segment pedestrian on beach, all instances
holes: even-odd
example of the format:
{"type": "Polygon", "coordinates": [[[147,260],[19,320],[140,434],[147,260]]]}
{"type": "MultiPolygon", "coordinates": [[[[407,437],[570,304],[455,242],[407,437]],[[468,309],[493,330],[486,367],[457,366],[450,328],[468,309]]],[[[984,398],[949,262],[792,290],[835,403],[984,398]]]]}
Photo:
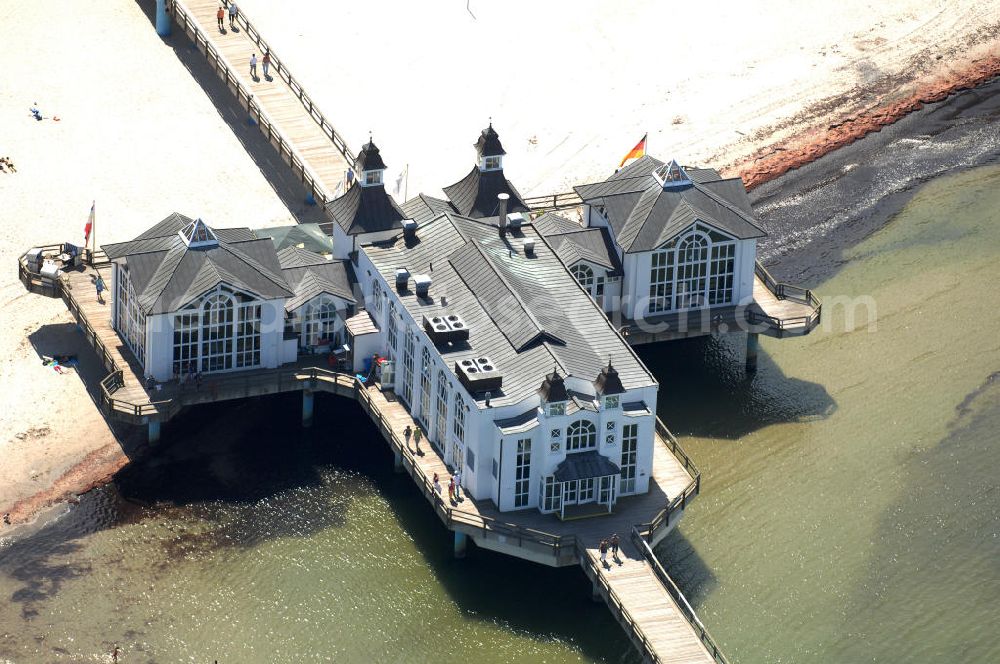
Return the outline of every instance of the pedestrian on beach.
{"type": "Polygon", "coordinates": [[[457,469],[453,477],[455,489],[455,494],[456,500],[461,501],[461,472],[457,469]]]}
{"type": "Polygon", "coordinates": [[[217,19],[218,27],[220,32],[224,32],[224,19],[225,13],[224,9],[222,5],[220,5],[217,12],[217,19]]]}
{"type": "Polygon", "coordinates": [[[17,170],[10,157],[5,157],[0,159],[0,163],[3,163],[6,167],[11,173],[16,173],[17,170]]]}
{"type": "Polygon", "coordinates": [[[42,121],[43,117],[38,106],[37,102],[35,102],[30,109],[31,115],[38,121],[42,121]]]}
{"type": "Polygon", "coordinates": [[[600,558],[602,565],[606,567],[610,567],[609,566],[606,561],[606,559],[608,548],[608,542],[606,539],[602,539],[599,544],[600,558]]]}
{"type": "Polygon", "coordinates": [[[422,436],[422,433],[419,427],[416,427],[413,432],[413,437],[415,445],[416,452],[420,454],[420,447],[419,447],[422,436]]]}
{"type": "Polygon", "coordinates": [[[229,18],[230,28],[235,28],[235,24],[238,10],[236,2],[231,2],[229,6],[229,18]]]}
{"type": "Polygon", "coordinates": [[[619,546],[620,542],[619,537],[616,533],[611,536],[610,543],[612,554],[612,558],[617,561],[618,559],[619,546]]]}
{"type": "Polygon", "coordinates": [[[104,304],[103,292],[106,288],[105,284],[102,279],[100,275],[97,275],[95,282],[95,287],[97,295],[97,299],[99,303],[104,304]]]}
{"type": "Polygon", "coordinates": [[[256,72],[257,64],[257,59],[255,53],[250,57],[250,71],[252,79],[256,81],[257,79],[257,70],[256,72]]]}
{"type": "Polygon", "coordinates": [[[112,660],[113,664],[117,664],[119,660],[120,648],[118,645],[115,645],[112,654],[112,660]]]}
{"type": "Polygon", "coordinates": [[[269,74],[270,60],[269,50],[263,55],[262,62],[262,68],[264,77],[266,80],[270,80],[269,74]]]}

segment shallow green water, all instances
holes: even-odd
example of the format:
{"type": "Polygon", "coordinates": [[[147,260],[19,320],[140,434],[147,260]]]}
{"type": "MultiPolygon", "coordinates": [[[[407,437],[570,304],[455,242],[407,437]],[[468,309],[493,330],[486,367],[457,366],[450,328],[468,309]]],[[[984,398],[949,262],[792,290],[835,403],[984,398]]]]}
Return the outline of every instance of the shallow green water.
{"type": "MultiPolygon", "coordinates": [[[[739,339],[678,344],[644,353],[662,382],[661,412],[705,474],[703,494],[659,551],[733,662],[1000,662],[996,602],[1000,595],[1000,450],[995,443],[1000,422],[1000,267],[1000,167],[987,167],[931,182],[884,229],[844,254],[842,270],[817,289],[823,296],[870,296],[877,307],[877,329],[845,331],[843,310],[824,308],[828,328],[796,341],[763,339],[760,369],[753,381],[743,379],[739,339]]],[[[379,662],[636,661],[629,645],[603,605],[594,604],[579,570],[552,570],[477,550],[464,561],[451,560],[451,541],[407,478],[393,475],[385,447],[352,403],[320,400],[316,429],[298,434],[298,401],[288,397],[196,412],[165,429],[166,445],[157,459],[124,473],[117,488],[91,494],[73,513],[31,539],[0,549],[0,662],[105,662],[114,643],[124,646],[123,662],[379,662]]]]}
{"type": "Polygon", "coordinates": [[[844,310],[823,306],[828,328],[800,340],[761,340],[768,357],[750,386],[732,375],[742,349],[715,343],[690,346],[692,357],[649,358],[666,387],[661,415],[678,430],[706,477],[702,497],[661,550],[729,656],[737,662],[1000,662],[997,601],[1000,595],[1000,323],[1000,168],[993,166],[930,182],[885,228],[843,254],[843,268],[816,289],[824,296],[868,296],[877,308],[877,326],[846,331],[844,310]],[[713,367],[690,394],[680,390],[670,399],[672,377],[703,361],[713,367]]]}

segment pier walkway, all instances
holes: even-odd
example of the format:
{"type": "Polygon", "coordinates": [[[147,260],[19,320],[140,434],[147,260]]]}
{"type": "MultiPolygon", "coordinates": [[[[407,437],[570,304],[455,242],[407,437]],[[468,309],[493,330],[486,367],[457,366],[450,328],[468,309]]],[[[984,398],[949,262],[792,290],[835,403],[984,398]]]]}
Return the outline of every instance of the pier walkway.
{"type": "MultiPolygon", "coordinates": [[[[229,28],[228,10],[222,31],[218,28],[216,14],[220,4],[230,5],[228,0],[174,0],[171,7],[174,20],[189,37],[269,141],[303,184],[314,201],[322,207],[334,197],[343,185],[346,171],[354,162],[354,157],[343,137],[337,132],[253,24],[239,10],[236,30],[229,28]],[[265,52],[270,54],[270,77],[265,77],[261,61],[265,52]],[[250,57],[255,54],[258,60],[256,79],[250,73],[250,57]]],[[[324,224],[326,232],[330,233],[329,224],[324,224]]]]}
{"type": "MultiPolygon", "coordinates": [[[[726,662],[651,550],[679,520],[691,500],[700,492],[700,473],[666,427],[657,420],[653,470],[647,494],[619,498],[612,513],[567,522],[535,511],[499,512],[490,500],[449,502],[445,488],[451,473],[439,452],[425,439],[420,454],[404,436],[405,426],[418,426],[395,394],[365,384],[352,375],[336,372],[322,366],[325,358],[308,358],[279,368],[207,375],[201,384],[145,384],[140,364],[111,326],[112,293],[99,303],[91,277],[100,274],[108,283],[107,261],[91,256],[86,266],[68,270],[56,280],[29,272],[23,258],[19,263],[19,277],[29,291],[62,298],[109,373],[100,383],[100,406],[108,417],[149,427],[151,443],[159,439],[160,425],[189,405],[293,391],[303,392],[303,418],[311,422],[313,393],[320,391],[355,399],[376,425],[394,455],[396,469],[408,472],[443,524],[454,533],[456,555],[464,555],[467,538],[471,538],[478,546],[551,566],[580,565],[593,584],[595,598],[603,599],[647,662],[726,662]],[[620,561],[603,568],[598,562],[597,544],[617,532],[622,544],[620,561]],[[433,474],[438,473],[443,491],[434,489],[433,474]]],[[[51,245],[43,248],[61,254],[63,247],[51,245]]]]}

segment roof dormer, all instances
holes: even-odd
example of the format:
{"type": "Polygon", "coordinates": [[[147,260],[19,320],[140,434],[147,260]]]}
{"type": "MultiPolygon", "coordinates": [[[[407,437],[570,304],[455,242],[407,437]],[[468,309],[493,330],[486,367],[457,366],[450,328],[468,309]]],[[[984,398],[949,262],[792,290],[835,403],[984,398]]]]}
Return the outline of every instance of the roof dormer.
{"type": "Polygon", "coordinates": [[[379,149],[375,146],[370,137],[368,143],[364,145],[355,162],[355,170],[358,175],[358,181],[362,187],[378,186],[383,184],[383,176],[386,166],[379,153],[379,149]]]}
{"type": "Polygon", "coordinates": [[[676,161],[672,160],[653,171],[653,175],[664,189],[679,188],[693,184],[684,170],[676,161]]]}
{"type": "Polygon", "coordinates": [[[218,239],[215,233],[201,218],[197,218],[177,233],[188,248],[213,247],[219,244],[218,239]]]}
{"type": "Polygon", "coordinates": [[[490,123],[488,127],[482,131],[475,145],[477,151],[479,167],[482,172],[503,170],[503,156],[506,154],[499,139],[498,135],[490,123]]]}
{"type": "Polygon", "coordinates": [[[565,415],[565,411],[566,403],[569,399],[564,380],[557,370],[553,368],[553,372],[545,377],[539,391],[542,407],[546,415],[555,416],[565,415]]]}

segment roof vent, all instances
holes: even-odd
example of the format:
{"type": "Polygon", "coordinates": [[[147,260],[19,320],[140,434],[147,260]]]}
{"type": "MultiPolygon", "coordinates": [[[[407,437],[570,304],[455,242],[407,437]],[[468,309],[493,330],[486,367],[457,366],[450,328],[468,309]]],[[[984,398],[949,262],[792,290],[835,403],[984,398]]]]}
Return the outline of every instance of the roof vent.
{"type": "Polygon", "coordinates": [[[499,227],[499,235],[501,238],[505,237],[506,232],[508,203],[510,196],[506,193],[501,193],[497,195],[499,211],[498,217],[499,227]]]}
{"type": "Polygon", "coordinates": [[[397,268],[395,278],[397,291],[401,293],[408,291],[408,282],[410,275],[409,271],[405,268],[397,268]]]}
{"type": "Polygon", "coordinates": [[[493,363],[488,357],[479,357],[460,360],[455,365],[455,372],[461,382],[470,393],[481,392],[498,392],[502,384],[502,376],[493,363]]]}
{"type": "Polygon", "coordinates": [[[519,212],[507,214],[508,223],[510,230],[519,230],[522,226],[525,221],[523,214],[519,212]]]}
{"type": "Polygon", "coordinates": [[[535,242],[533,238],[529,238],[525,240],[523,245],[525,254],[529,256],[534,256],[535,242]]]}
{"type": "Polygon", "coordinates": [[[429,290],[432,283],[432,279],[429,275],[423,274],[414,276],[414,284],[417,297],[424,298],[428,297],[429,290]]]}
{"type": "Polygon", "coordinates": [[[428,335],[435,344],[451,343],[468,340],[470,332],[469,327],[462,318],[455,314],[449,313],[442,313],[435,316],[423,315],[423,326],[428,335]]]}
{"type": "Polygon", "coordinates": [[[416,237],[417,228],[417,224],[415,220],[411,219],[403,219],[402,222],[404,237],[408,239],[412,239],[416,237]]]}

